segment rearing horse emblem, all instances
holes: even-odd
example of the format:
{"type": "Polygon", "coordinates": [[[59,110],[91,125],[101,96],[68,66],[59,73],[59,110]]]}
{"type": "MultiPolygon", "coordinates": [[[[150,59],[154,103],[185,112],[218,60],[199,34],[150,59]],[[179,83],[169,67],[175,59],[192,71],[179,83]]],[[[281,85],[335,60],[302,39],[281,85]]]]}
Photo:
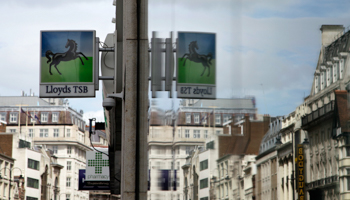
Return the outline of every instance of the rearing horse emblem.
{"type": "Polygon", "coordinates": [[[84,65],[84,63],[82,59],[79,55],[79,54],[83,56],[87,61],[89,59],[81,52],[77,52],[76,53],[78,44],[73,40],[68,39],[66,44],[65,47],[66,48],[70,47],[69,48],[65,53],[56,53],[54,54],[51,50],[47,50],[45,54],[48,59],[47,63],[51,62],[49,66],[49,72],[52,76],[51,70],[51,66],[53,65],[59,74],[62,75],[58,69],[57,66],[62,61],[69,61],[78,58],[81,60],[82,65],[84,65]]]}
{"type": "Polygon", "coordinates": [[[197,50],[199,49],[197,43],[197,41],[192,41],[189,45],[189,53],[185,53],[181,59],[181,62],[185,57],[185,60],[183,64],[184,67],[187,60],[188,59],[191,61],[195,62],[200,63],[203,65],[204,69],[201,75],[202,77],[207,67],[208,69],[208,77],[210,74],[210,68],[212,57],[212,53],[209,52],[207,55],[199,54],[196,52],[196,48],[197,50]]]}

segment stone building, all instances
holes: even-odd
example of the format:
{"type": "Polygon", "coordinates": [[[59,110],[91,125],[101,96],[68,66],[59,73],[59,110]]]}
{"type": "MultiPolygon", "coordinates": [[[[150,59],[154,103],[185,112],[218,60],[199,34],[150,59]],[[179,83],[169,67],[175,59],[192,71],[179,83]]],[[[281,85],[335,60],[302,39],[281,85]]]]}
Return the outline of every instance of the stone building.
{"type": "MultiPolygon", "coordinates": [[[[60,172],[63,167],[62,165],[57,164],[57,159],[51,150],[33,147],[31,142],[24,140],[19,133],[0,133],[0,149],[6,149],[6,154],[12,154],[14,161],[10,166],[7,162],[1,162],[1,173],[8,182],[11,182],[11,187],[14,191],[10,193],[11,198],[28,199],[41,199],[46,200],[53,199],[57,199],[60,192],[60,188],[58,184],[58,181],[60,177],[60,172]]],[[[9,195],[5,193],[2,195],[9,195]]]]}
{"type": "MultiPolygon", "coordinates": [[[[252,120],[256,119],[257,115],[257,111],[254,98],[244,98],[242,99],[228,99],[206,100],[183,100],[177,112],[164,112],[152,106],[150,110],[149,119],[148,152],[149,158],[150,185],[148,195],[148,199],[189,199],[189,196],[184,193],[186,185],[182,166],[186,165],[186,159],[194,149],[200,146],[204,148],[207,143],[215,140],[216,137],[223,134],[223,124],[230,120],[239,121],[246,115],[252,120]],[[169,184],[161,182],[160,180],[167,180],[171,182],[169,188],[169,184]],[[165,179],[164,174],[169,178],[165,179]],[[176,178],[174,176],[176,169],[176,178]]],[[[210,194],[205,188],[198,198],[209,198],[210,194]]],[[[210,183],[210,178],[208,174],[208,184],[210,183]]],[[[215,162],[215,158],[211,161],[215,162]]],[[[197,169],[196,173],[199,173],[197,169]]],[[[198,192],[201,192],[199,188],[198,192]]]]}
{"type": "Polygon", "coordinates": [[[344,32],[344,27],[341,25],[322,25],[321,29],[322,37],[322,45],[317,65],[315,70],[312,88],[309,96],[305,98],[304,103],[306,114],[302,119],[302,129],[307,131],[310,143],[310,147],[305,152],[305,159],[308,166],[305,171],[306,183],[307,199],[346,199],[350,198],[350,191],[346,179],[348,172],[347,170],[349,166],[346,161],[348,156],[346,149],[348,144],[347,137],[347,133],[336,128],[335,119],[339,118],[340,110],[344,110],[343,104],[338,103],[338,112],[335,112],[335,108],[338,90],[344,90],[348,88],[350,79],[349,75],[350,69],[349,55],[350,47],[350,31],[344,32]]]}
{"type": "MultiPolygon", "coordinates": [[[[10,184],[10,172],[12,172],[14,167],[14,163],[15,159],[10,155],[8,153],[4,154],[5,152],[1,151],[4,146],[2,148],[1,145],[0,146],[0,198],[2,199],[6,199],[10,198],[15,199],[19,199],[18,196],[20,196],[18,190],[18,185],[13,183],[12,181],[14,181],[13,176],[11,176],[11,187],[10,184]],[[14,197],[17,196],[17,198],[14,197]]],[[[19,198],[22,199],[24,198],[19,198]]]]}
{"type": "MultiPolygon", "coordinates": [[[[338,144],[337,148],[338,150],[338,155],[336,155],[336,159],[339,160],[337,164],[339,171],[339,185],[342,189],[340,190],[341,198],[344,199],[350,198],[350,195],[348,191],[350,191],[350,176],[348,176],[350,173],[350,145],[349,147],[350,141],[350,125],[349,127],[350,116],[349,91],[341,91],[337,90],[335,93],[335,102],[333,124],[332,128],[333,132],[333,137],[337,138],[338,144]]],[[[335,181],[336,180],[335,176],[332,177],[335,181]]],[[[331,182],[331,180],[328,181],[331,182]]]]}
{"type": "Polygon", "coordinates": [[[259,151],[259,145],[265,133],[268,129],[268,125],[270,121],[270,116],[264,116],[254,120],[249,117],[249,115],[245,115],[245,117],[238,121],[234,121],[234,117],[223,124],[223,133],[211,136],[206,142],[203,147],[197,147],[187,159],[186,165],[182,167],[185,179],[185,185],[184,189],[187,199],[197,199],[201,200],[214,199],[255,199],[254,186],[255,188],[254,178],[256,173],[255,158],[259,151]]]}
{"type": "Polygon", "coordinates": [[[269,125],[269,129],[262,140],[260,146],[259,153],[256,158],[257,173],[255,178],[256,186],[255,192],[257,200],[267,199],[276,200],[278,195],[278,177],[277,179],[278,162],[276,146],[276,142],[279,137],[279,134],[282,127],[282,121],[283,117],[279,117],[272,119],[269,125]]]}
{"type": "MultiPolygon", "coordinates": [[[[60,171],[59,181],[55,182],[59,185],[52,185],[51,191],[45,197],[48,199],[60,198],[71,199],[89,199],[89,193],[85,191],[78,191],[78,177],[79,169],[85,169],[85,152],[91,150],[90,146],[89,135],[84,129],[85,125],[82,111],[78,112],[68,106],[67,102],[62,99],[41,99],[35,96],[21,96],[17,97],[0,97],[0,119],[7,122],[6,130],[10,133],[17,133],[20,145],[31,145],[31,147],[20,149],[22,151],[35,151],[35,145],[47,151],[49,148],[57,159],[57,166],[64,166],[60,171]],[[60,194],[54,195],[54,187],[60,187],[60,194]]],[[[35,191],[40,189],[35,184],[42,186],[41,177],[42,173],[46,174],[44,165],[39,171],[39,178],[32,181],[35,186],[29,189],[35,191]],[[41,174],[40,170],[44,170],[41,174]]],[[[41,153],[36,158],[29,158],[40,163],[41,159],[41,153]]],[[[53,175],[49,166],[49,176],[53,175]]],[[[34,199],[40,199],[40,195],[32,198],[34,199]]],[[[25,193],[28,194],[28,188],[25,193]]],[[[26,162],[21,165],[25,166],[26,162]]]]}

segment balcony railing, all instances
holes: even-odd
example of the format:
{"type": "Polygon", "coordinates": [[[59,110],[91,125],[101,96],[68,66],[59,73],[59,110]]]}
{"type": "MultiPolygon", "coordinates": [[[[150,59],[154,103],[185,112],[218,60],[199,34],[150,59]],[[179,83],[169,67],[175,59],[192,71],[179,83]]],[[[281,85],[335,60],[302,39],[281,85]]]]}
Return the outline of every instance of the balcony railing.
{"type": "Polygon", "coordinates": [[[317,119],[334,110],[334,101],[331,101],[331,102],[321,107],[314,111],[309,114],[305,115],[307,116],[302,117],[302,125],[305,125],[317,119]]]}
{"type": "Polygon", "coordinates": [[[332,184],[339,181],[339,179],[338,175],[334,175],[334,176],[327,177],[322,179],[317,180],[306,184],[306,188],[309,190],[310,189],[312,189],[325,186],[326,185],[332,184]]]}

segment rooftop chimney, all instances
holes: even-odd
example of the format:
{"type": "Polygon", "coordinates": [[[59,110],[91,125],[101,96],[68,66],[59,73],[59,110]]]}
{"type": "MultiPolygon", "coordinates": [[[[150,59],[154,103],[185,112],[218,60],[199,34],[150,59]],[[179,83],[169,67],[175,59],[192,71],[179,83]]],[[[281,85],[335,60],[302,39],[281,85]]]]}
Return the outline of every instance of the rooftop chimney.
{"type": "Polygon", "coordinates": [[[344,29],[343,25],[322,25],[320,29],[321,30],[322,38],[322,46],[327,46],[333,42],[338,38],[344,33],[344,29]]]}

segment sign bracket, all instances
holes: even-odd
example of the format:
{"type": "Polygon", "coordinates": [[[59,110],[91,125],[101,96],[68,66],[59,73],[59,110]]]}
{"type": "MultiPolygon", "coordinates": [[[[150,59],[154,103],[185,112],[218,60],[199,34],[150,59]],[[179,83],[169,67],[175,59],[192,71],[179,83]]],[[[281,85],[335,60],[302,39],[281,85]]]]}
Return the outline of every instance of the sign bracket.
{"type": "Polygon", "coordinates": [[[107,94],[107,97],[120,99],[123,100],[124,98],[124,92],[123,91],[119,93],[107,94]]]}
{"type": "MultiPolygon", "coordinates": [[[[115,50],[115,48],[113,47],[106,47],[102,48],[98,48],[98,51],[101,52],[114,52],[115,50]]],[[[114,76],[98,76],[98,80],[114,80],[114,76]]]]}

